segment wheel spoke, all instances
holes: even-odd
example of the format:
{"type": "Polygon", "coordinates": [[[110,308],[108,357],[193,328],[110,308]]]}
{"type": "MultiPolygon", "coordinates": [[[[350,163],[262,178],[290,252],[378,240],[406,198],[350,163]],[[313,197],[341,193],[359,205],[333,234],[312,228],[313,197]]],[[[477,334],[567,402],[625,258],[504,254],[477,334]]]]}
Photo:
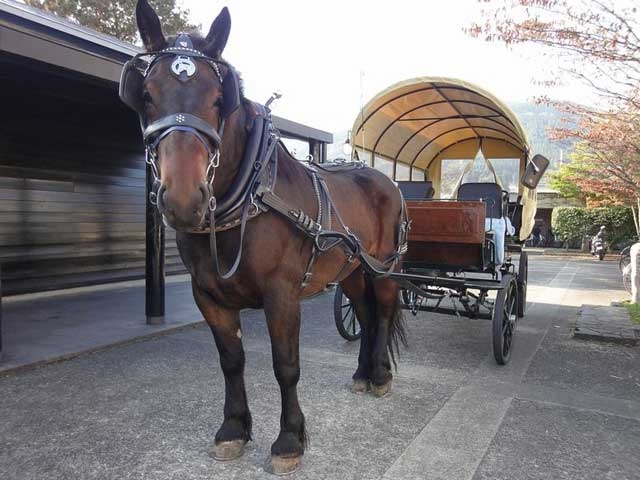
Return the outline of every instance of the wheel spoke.
{"type": "Polygon", "coordinates": [[[343,315],[343,324],[349,319],[352,313],[353,308],[351,305],[350,307],[343,315]]]}

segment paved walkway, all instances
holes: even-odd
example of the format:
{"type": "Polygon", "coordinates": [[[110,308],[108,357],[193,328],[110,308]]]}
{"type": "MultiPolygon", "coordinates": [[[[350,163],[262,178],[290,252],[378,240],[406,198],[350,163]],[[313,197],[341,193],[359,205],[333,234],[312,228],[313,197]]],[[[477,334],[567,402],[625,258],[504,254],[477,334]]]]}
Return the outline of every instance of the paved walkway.
{"type": "Polygon", "coordinates": [[[168,278],[166,288],[166,324],[157,326],[147,325],[144,310],[144,281],[126,282],[3,298],[3,354],[0,363],[0,374],[27,366],[60,360],[74,356],[81,352],[88,352],[130,341],[134,338],[147,337],[163,334],[197,322],[202,322],[202,317],[195,307],[191,292],[190,277],[183,275],[168,278]]]}
{"type": "Polygon", "coordinates": [[[579,309],[577,316],[574,337],[589,340],[625,344],[630,346],[634,346],[640,343],[640,326],[636,325],[632,323],[628,309],[622,304],[607,306],[601,306],[585,305],[579,309]]]}
{"type": "MultiPolygon", "coordinates": [[[[407,316],[411,347],[402,356],[392,394],[385,399],[352,395],[347,388],[356,363],[357,344],[344,342],[335,331],[331,314],[331,297],[327,295],[303,303],[301,403],[308,420],[311,442],[301,470],[290,478],[317,479],[635,479],[640,478],[640,348],[573,340],[570,327],[579,304],[604,304],[623,297],[615,264],[535,258],[531,262],[528,316],[519,325],[512,363],[500,368],[492,360],[489,323],[439,316],[407,316]]],[[[0,379],[0,479],[57,478],[241,479],[274,478],[263,471],[271,442],[275,439],[279,418],[279,393],[270,366],[271,360],[265,325],[260,312],[243,313],[243,327],[247,357],[247,389],[254,420],[254,439],[244,457],[231,463],[218,464],[206,454],[222,416],[223,381],[210,332],[199,326],[143,342],[126,345],[0,379]]]]}

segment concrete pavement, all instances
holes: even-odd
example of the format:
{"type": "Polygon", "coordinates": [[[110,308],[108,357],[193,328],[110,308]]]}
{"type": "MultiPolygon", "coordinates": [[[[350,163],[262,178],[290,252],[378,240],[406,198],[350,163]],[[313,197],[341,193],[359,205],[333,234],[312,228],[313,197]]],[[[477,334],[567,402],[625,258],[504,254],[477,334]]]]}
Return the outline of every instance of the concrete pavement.
{"type": "MultiPolygon", "coordinates": [[[[624,297],[615,264],[539,258],[530,259],[529,312],[518,328],[512,361],[507,367],[498,367],[492,358],[490,323],[420,313],[416,318],[407,313],[410,347],[402,355],[391,396],[381,399],[350,394],[348,387],[356,364],[357,344],[342,341],[333,325],[330,294],[304,302],[301,338],[302,372],[299,395],[308,421],[311,446],[295,479],[570,479],[640,479],[640,349],[573,340],[570,329],[578,304],[604,304],[624,297]]],[[[204,327],[190,328],[151,340],[118,347],[0,379],[0,479],[47,478],[252,479],[273,477],[264,470],[279,421],[279,393],[271,368],[270,349],[262,312],[247,312],[242,316],[247,362],[247,389],[254,420],[254,439],[243,458],[221,465],[206,454],[222,417],[223,381],[210,332],[204,327]]]]}

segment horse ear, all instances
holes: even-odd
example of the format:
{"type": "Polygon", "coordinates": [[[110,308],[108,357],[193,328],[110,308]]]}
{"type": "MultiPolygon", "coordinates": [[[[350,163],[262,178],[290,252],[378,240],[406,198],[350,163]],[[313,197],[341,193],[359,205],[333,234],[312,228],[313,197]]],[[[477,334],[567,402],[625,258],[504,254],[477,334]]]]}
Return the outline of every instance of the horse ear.
{"type": "Polygon", "coordinates": [[[222,54],[227,42],[229,36],[231,25],[231,19],[228,8],[224,7],[216,18],[212,24],[206,39],[208,43],[204,50],[211,58],[219,58],[222,54]]]}
{"type": "Polygon", "coordinates": [[[163,34],[159,18],[154,10],[149,4],[147,0],[138,0],[136,8],[136,16],[139,32],[144,45],[147,51],[155,51],[162,50],[166,45],[166,40],[163,34]]]}

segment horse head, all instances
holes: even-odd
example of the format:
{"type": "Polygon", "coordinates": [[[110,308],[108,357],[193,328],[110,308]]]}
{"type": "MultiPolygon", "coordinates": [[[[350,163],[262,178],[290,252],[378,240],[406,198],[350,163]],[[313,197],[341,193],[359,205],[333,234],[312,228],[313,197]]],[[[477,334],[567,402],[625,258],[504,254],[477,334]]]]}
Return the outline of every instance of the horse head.
{"type": "MultiPolygon", "coordinates": [[[[142,120],[144,141],[149,161],[152,165],[158,183],[156,196],[158,208],[168,224],[178,230],[193,231],[203,228],[208,210],[215,208],[214,181],[221,154],[226,153],[225,157],[234,156],[243,143],[231,132],[239,124],[241,97],[238,78],[234,68],[221,59],[230,31],[231,21],[228,9],[224,8],[213,22],[206,37],[191,33],[165,38],[158,16],[147,0],[138,0],[136,14],[139,31],[149,60],[143,72],[135,72],[140,77],[138,82],[124,79],[121,88],[138,90],[125,92],[132,100],[142,120]]],[[[225,176],[231,177],[233,168],[219,173],[216,185],[225,186],[225,176]]]]}

